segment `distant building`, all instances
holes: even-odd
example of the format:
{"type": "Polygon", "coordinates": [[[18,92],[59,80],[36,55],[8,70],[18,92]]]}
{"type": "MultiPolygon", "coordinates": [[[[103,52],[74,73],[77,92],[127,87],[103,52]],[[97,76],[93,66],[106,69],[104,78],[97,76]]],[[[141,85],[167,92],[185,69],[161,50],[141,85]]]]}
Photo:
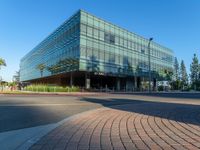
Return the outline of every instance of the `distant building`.
{"type": "MultiPolygon", "coordinates": [[[[43,83],[65,85],[74,85],[89,88],[107,88],[121,90],[133,90],[146,89],[146,82],[148,82],[148,40],[142,37],[110,23],[94,16],[84,11],[80,10],[66,21],[31,51],[21,59],[20,68],[20,81],[36,83],[43,83]],[[39,65],[44,67],[40,68],[39,69],[39,65]]],[[[151,62],[152,86],[156,87],[156,80],[164,80],[166,71],[172,71],[173,67],[173,51],[154,42],[151,42],[151,62]]]]}
{"type": "Polygon", "coordinates": [[[17,70],[14,76],[13,74],[13,82],[15,82],[19,83],[20,81],[20,72],[18,71],[17,70]]]}

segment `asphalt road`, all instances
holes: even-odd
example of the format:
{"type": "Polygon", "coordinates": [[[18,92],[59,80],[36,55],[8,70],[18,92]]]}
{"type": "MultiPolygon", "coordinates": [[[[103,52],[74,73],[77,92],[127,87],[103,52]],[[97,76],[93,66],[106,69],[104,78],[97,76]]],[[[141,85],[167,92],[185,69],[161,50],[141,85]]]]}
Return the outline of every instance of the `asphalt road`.
{"type": "Polygon", "coordinates": [[[103,107],[109,107],[114,105],[118,105],[130,103],[146,103],[146,101],[164,102],[171,103],[179,103],[200,105],[200,94],[196,94],[192,93],[189,97],[188,94],[179,95],[178,98],[176,94],[160,95],[162,96],[157,95],[139,94],[105,94],[94,96],[86,96],[82,97],[70,96],[19,96],[0,95],[0,132],[8,131],[13,130],[31,127],[53,123],[60,121],[65,118],[75,114],[89,110],[98,108],[103,107]]]}
{"type": "Polygon", "coordinates": [[[100,107],[102,105],[86,102],[82,102],[78,100],[79,99],[75,97],[51,96],[0,96],[0,132],[30,127],[41,125],[58,122],[59,121],[67,117],[81,112],[100,107]]]}

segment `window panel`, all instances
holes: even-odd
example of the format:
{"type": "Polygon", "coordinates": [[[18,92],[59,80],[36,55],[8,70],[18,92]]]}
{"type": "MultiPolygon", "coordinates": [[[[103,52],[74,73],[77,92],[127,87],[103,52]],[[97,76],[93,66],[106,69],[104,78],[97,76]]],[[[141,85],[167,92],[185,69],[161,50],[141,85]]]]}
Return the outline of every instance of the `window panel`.
{"type": "Polygon", "coordinates": [[[99,31],[99,34],[100,40],[104,40],[104,32],[103,31],[99,31]]]}
{"type": "Polygon", "coordinates": [[[89,16],[87,22],[88,20],[88,24],[93,25],[93,17],[89,16]]]}
{"type": "Polygon", "coordinates": [[[104,44],[100,43],[99,46],[100,50],[104,50],[104,44]]]}
{"type": "Polygon", "coordinates": [[[128,48],[131,49],[132,48],[131,41],[128,41],[128,48]]]}
{"type": "Polygon", "coordinates": [[[124,40],[124,47],[126,47],[127,49],[128,44],[127,40],[124,40]]]}
{"type": "Polygon", "coordinates": [[[109,55],[109,63],[114,63],[115,61],[115,55],[111,53],[109,55]]]}
{"type": "Polygon", "coordinates": [[[110,30],[109,24],[107,23],[105,23],[105,30],[108,31],[110,30]]]}
{"type": "Polygon", "coordinates": [[[111,44],[115,44],[115,36],[114,35],[109,33],[105,33],[104,37],[104,41],[107,43],[111,44]]]}
{"type": "Polygon", "coordinates": [[[98,39],[99,35],[99,31],[96,29],[94,29],[94,37],[98,39]]]}
{"type": "Polygon", "coordinates": [[[115,39],[115,44],[118,45],[119,45],[119,37],[116,36],[115,39]]]}
{"type": "Polygon", "coordinates": [[[86,25],[82,24],[81,25],[81,32],[85,33],[86,35],[87,29],[86,25]]]}
{"type": "Polygon", "coordinates": [[[112,34],[110,34],[110,44],[115,44],[115,36],[112,34]]]}
{"type": "Polygon", "coordinates": [[[88,58],[92,58],[93,53],[92,52],[92,48],[87,48],[87,56],[88,58]]]}
{"type": "Polygon", "coordinates": [[[120,56],[119,55],[115,55],[115,62],[116,64],[120,64],[120,56]]]}
{"type": "Polygon", "coordinates": [[[109,53],[105,52],[105,62],[109,62],[109,53]]]}
{"type": "Polygon", "coordinates": [[[87,34],[88,36],[92,36],[93,34],[93,29],[91,27],[87,26],[87,34]]]}
{"type": "Polygon", "coordinates": [[[89,40],[87,40],[87,47],[92,47],[93,46],[93,42],[89,40]]]}
{"type": "Polygon", "coordinates": [[[108,33],[105,33],[104,37],[104,41],[107,43],[111,42],[110,41],[110,37],[108,33]]]}
{"type": "Polygon", "coordinates": [[[102,49],[100,52],[100,58],[99,56],[100,60],[104,61],[104,51],[102,49]]]}
{"type": "Polygon", "coordinates": [[[124,42],[123,38],[120,38],[120,46],[123,46],[124,45],[123,41],[124,42]]]}
{"type": "Polygon", "coordinates": [[[82,46],[81,47],[81,56],[86,57],[87,53],[86,52],[86,48],[82,46]]]}
{"type": "Polygon", "coordinates": [[[95,61],[97,61],[99,58],[99,53],[97,49],[93,49],[93,56],[95,61]]]}
{"type": "Polygon", "coordinates": [[[102,21],[99,22],[99,26],[103,31],[104,29],[104,22],[102,21]]]}
{"type": "Polygon", "coordinates": [[[98,49],[98,42],[93,42],[93,48],[98,49]]]}
{"type": "Polygon", "coordinates": [[[99,25],[99,21],[96,19],[94,19],[94,26],[98,27],[99,25]]]}
{"type": "Polygon", "coordinates": [[[80,42],[82,44],[80,45],[86,46],[86,39],[82,38],[80,42]]]}

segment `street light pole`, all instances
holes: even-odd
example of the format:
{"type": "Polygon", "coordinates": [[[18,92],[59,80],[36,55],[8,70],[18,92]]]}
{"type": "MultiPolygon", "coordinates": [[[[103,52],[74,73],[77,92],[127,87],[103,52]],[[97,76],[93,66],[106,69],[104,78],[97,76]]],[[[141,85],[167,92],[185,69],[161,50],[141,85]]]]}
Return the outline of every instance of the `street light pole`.
{"type": "Polygon", "coordinates": [[[151,60],[150,57],[151,59],[150,54],[151,56],[150,48],[151,40],[152,42],[153,38],[149,38],[148,47],[148,54],[149,68],[149,93],[151,93],[151,60]]]}

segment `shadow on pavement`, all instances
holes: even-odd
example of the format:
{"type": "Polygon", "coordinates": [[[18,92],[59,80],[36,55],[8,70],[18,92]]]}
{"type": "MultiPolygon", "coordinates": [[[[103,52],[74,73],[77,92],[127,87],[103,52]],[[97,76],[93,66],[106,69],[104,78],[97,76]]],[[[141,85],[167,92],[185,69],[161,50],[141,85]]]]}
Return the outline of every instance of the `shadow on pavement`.
{"type": "Polygon", "coordinates": [[[200,105],[182,104],[171,103],[161,102],[152,102],[140,100],[121,99],[111,98],[107,100],[103,99],[91,98],[82,98],[81,101],[85,101],[100,104],[106,107],[107,107],[124,111],[137,113],[140,114],[146,115],[163,118],[164,119],[169,119],[175,121],[197,125],[200,125],[200,105]],[[130,104],[132,105],[127,105],[130,104]]]}
{"type": "Polygon", "coordinates": [[[75,114],[79,113],[96,108],[98,108],[98,106],[83,105],[83,106],[72,105],[66,106],[68,105],[58,106],[54,105],[52,106],[1,106],[0,109],[0,133],[3,132],[7,131],[20,129],[32,127],[49,124],[51,123],[55,123],[60,121],[75,114]]]}
{"type": "MultiPolygon", "coordinates": [[[[153,96],[157,97],[170,98],[175,98],[188,99],[188,98],[195,99],[199,99],[200,101],[200,93],[194,93],[186,92],[170,93],[171,92],[167,93],[168,92],[164,93],[160,92],[152,93],[139,92],[137,93],[128,93],[128,95],[132,95],[145,96],[153,96]]],[[[122,93],[118,92],[120,93],[112,93],[115,94],[126,94],[127,96],[127,93],[122,93]]]]}

